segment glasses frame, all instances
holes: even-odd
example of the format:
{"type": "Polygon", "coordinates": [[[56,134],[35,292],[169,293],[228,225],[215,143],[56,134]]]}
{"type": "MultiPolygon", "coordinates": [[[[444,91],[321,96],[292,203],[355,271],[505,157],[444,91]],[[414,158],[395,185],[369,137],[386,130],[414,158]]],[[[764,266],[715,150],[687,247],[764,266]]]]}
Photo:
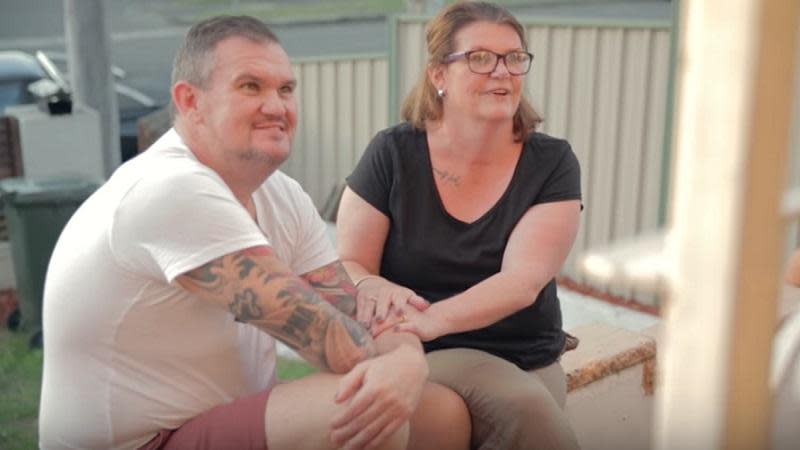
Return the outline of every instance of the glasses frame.
{"type": "Polygon", "coordinates": [[[514,76],[520,76],[525,75],[531,71],[534,55],[526,50],[513,50],[504,54],[500,54],[486,49],[477,49],[460,52],[452,53],[448,55],[443,59],[443,63],[449,64],[462,59],[466,60],[468,68],[470,71],[476,74],[487,75],[493,73],[497,68],[501,60],[502,60],[509,73],[514,76]],[[494,65],[490,71],[486,72],[478,72],[472,68],[469,59],[470,55],[479,52],[487,52],[496,56],[496,60],[494,65]],[[524,53],[528,55],[530,59],[527,70],[520,73],[513,73],[507,64],[506,57],[514,53],[524,53]]]}

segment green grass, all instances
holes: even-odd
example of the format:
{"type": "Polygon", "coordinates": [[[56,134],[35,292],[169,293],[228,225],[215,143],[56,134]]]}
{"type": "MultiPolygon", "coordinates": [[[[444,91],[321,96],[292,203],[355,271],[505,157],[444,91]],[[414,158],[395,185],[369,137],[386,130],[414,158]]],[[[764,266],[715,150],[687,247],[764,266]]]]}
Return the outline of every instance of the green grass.
{"type": "Polygon", "coordinates": [[[28,350],[28,334],[12,333],[4,329],[0,329],[0,448],[8,450],[21,449],[31,449],[37,447],[37,420],[42,368],[42,350],[28,350]]]}
{"type": "MultiPolygon", "coordinates": [[[[28,334],[14,333],[0,327],[0,450],[25,450],[38,448],[37,422],[42,372],[42,351],[28,349],[28,334]]],[[[306,362],[279,359],[277,365],[278,379],[285,380],[297,379],[317,371],[306,362]]]]}
{"type": "Polygon", "coordinates": [[[304,361],[286,360],[288,359],[279,358],[277,362],[277,368],[276,368],[278,379],[283,381],[287,381],[301,378],[307,375],[318,372],[318,370],[304,361]]]}

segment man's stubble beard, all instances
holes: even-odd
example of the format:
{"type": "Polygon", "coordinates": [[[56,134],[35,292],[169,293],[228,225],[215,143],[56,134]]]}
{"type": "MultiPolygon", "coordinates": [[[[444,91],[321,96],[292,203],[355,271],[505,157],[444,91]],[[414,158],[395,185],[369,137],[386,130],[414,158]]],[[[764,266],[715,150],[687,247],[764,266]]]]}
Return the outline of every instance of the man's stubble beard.
{"type": "Polygon", "coordinates": [[[291,148],[286,152],[285,156],[278,158],[255,149],[248,149],[240,152],[238,156],[241,161],[253,163],[263,163],[275,168],[278,167],[287,160],[291,152],[291,148]]]}

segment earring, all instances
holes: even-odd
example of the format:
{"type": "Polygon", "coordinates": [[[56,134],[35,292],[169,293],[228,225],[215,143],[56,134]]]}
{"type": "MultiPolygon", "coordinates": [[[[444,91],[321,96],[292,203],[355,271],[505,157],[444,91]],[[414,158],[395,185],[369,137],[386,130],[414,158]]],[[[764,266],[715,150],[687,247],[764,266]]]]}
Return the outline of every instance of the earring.
{"type": "Polygon", "coordinates": [[[438,87],[437,92],[438,97],[444,97],[445,93],[444,89],[438,87]]]}

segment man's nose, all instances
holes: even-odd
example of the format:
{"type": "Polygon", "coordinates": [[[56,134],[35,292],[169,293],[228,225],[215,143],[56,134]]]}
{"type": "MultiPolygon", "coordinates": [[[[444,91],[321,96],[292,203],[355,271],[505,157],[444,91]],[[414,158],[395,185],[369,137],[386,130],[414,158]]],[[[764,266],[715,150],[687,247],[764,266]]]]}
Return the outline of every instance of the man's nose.
{"type": "Polygon", "coordinates": [[[283,115],[286,110],[286,106],[282,98],[276,90],[269,90],[264,96],[261,103],[261,112],[266,115],[283,115]]]}

